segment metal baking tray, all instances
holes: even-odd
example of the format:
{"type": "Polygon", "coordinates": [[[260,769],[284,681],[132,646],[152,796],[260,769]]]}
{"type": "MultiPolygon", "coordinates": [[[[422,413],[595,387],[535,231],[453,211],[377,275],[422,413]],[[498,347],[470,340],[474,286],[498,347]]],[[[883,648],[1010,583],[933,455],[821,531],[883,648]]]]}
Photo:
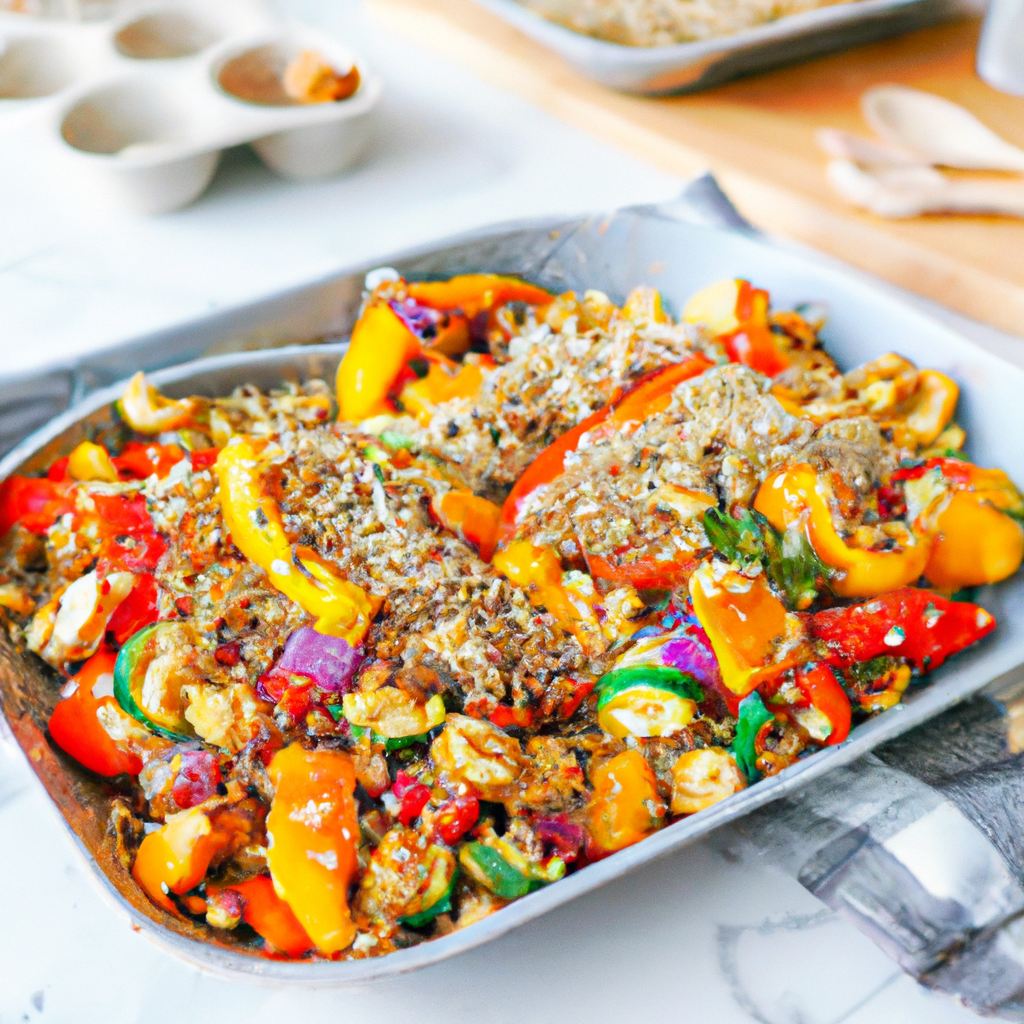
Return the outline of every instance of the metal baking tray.
{"type": "MultiPolygon", "coordinates": [[[[617,301],[640,282],[657,286],[674,309],[698,287],[725,276],[745,276],[768,288],[781,308],[809,300],[826,302],[832,311],[825,341],[844,367],[892,350],[950,374],[962,384],[961,421],[969,432],[971,455],[983,465],[998,465],[1024,481],[1024,372],[980,350],[954,332],[909,307],[865,278],[811,252],[759,236],[745,228],[709,178],[698,180],[682,202],[578,219],[550,219],[489,229],[384,261],[411,277],[483,269],[520,273],[554,290],[600,287],[617,301]]],[[[49,794],[102,891],[142,932],[170,951],[211,972],[276,985],[302,987],[346,986],[417,969],[485,942],[799,788],[999,680],[1015,679],[1024,666],[1024,576],[986,591],[980,600],[998,617],[999,629],[983,643],[940,669],[902,705],[855,729],[847,743],[818,753],[714,807],[668,827],[636,845],[518,901],[462,931],[378,958],[334,963],[290,963],[257,958],[224,944],[201,941],[196,927],[164,914],[146,900],[112,855],[104,835],[110,788],[85,774],[47,743],[44,727],[58,692],[51,674],[38,660],[0,639],[0,707],[10,735],[49,794]]],[[[243,381],[270,387],[285,378],[331,377],[344,348],[343,337],[356,315],[365,267],[300,289],[150,337],[35,379],[51,386],[43,406],[97,383],[105,384],[24,441],[0,461],[0,476],[40,469],[106,420],[124,385],[107,383],[155,363],[192,357],[214,346],[263,345],[261,351],[233,351],[155,372],[152,379],[169,395],[221,394],[243,381]],[[299,338],[339,339],[311,346],[266,347],[299,338]]]]}
{"type": "Polygon", "coordinates": [[[531,38],[552,49],[589,78],[620,91],[651,95],[698,91],[746,75],[923,28],[943,20],[979,11],[971,0],[859,0],[800,13],[715,39],[654,47],[633,47],[593,38],[546,19],[515,0],[475,0],[531,38]]]}

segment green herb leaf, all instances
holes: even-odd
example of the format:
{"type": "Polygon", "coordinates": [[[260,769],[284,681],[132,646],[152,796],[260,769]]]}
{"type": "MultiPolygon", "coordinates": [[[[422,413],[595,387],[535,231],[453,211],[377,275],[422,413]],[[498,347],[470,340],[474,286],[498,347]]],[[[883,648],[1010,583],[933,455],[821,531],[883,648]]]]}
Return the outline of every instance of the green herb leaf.
{"type": "Polygon", "coordinates": [[[703,521],[705,531],[713,547],[728,560],[741,568],[746,568],[764,559],[764,547],[760,525],[755,514],[745,509],[736,517],[731,516],[712,506],[704,512],[703,521]]]}
{"type": "Polygon", "coordinates": [[[388,448],[392,450],[404,449],[415,450],[417,446],[413,439],[392,431],[383,431],[379,436],[380,441],[388,448]]]}
{"type": "Polygon", "coordinates": [[[832,578],[834,571],[823,563],[808,540],[804,531],[798,524],[794,524],[780,537],[765,520],[763,527],[763,538],[767,556],[767,569],[770,580],[785,596],[791,608],[802,610],[810,606],[816,598],[820,590],[832,578]]]}
{"type": "Polygon", "coordinates": [[[774,716],[765,707],[760,695],[755,691],[740,701],[735,738],[731,748],[738,766],[751,784],[758,779],[759,773],[755,765],[757,758],[755,743],[758,732],[766,722],[774,720],[774,716]]]}

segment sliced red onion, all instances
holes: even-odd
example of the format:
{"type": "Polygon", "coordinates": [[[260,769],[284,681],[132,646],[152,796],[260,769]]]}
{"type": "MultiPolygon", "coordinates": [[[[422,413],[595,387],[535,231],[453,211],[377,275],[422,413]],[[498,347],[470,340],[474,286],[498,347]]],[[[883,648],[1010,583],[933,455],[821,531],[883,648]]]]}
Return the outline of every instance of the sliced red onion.
{"type": "Polygon", "coordinates": [[[352,689],[354,677],[365,656],[362,647],[353,648],[342,638],[324,635],[309,627],[301,627],[289,636],[282,655],[269,674],[299,675],[310,679],[322,690],[345,693],[352,689]]]}
{"type": "Polygon", "coordinates": [[[582,827],[569,821],[565,816],[555,816],[538,818],[533,822],[534,831],[543,843],[553,848],[563,860],[574,861],[585,844],[586,834],[582,827]]]}
{"type": "Polygon", "coordinates": [[[420,339],[428,341],[437,335],[439,323],[446,318],[447,314],[421,305],[411,298],[407,298],[402,301],[390,300],[390,307],[404,324],[420,339]]]}
{"type": "Polygon", "coordinates": [[[720,686],[722,682],[719,665],[708,638],[702,627],[697,624],[687,622],[683,628],[682,634],[673,638],[661,648],[661,657],[664,664],[691,676],[699,682],[711,686],[720,686]]]}

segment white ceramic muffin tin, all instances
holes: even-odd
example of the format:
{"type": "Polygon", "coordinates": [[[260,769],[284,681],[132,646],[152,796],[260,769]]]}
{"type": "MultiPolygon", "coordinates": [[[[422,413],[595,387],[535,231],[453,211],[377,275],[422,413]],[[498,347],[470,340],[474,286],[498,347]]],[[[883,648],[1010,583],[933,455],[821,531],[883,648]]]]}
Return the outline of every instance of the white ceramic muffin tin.
{"type": "Polygon", "coordinates": [[[257,3],[240,0],[174,0],[132,6],[129,12],[104,22],[64,22],[0,14],[0,105],[38,103],[49,119],[49,130],[68,167],[89,183],[95,196],[137,212],[160,213],[179,208],[196,198],[210,183],[222,149],[249,142],[269,167],[288,177],[302,179],[337,174],[360,156],[368,139],[370,115],[379,98],[382,86],[357,55],[331,38],[299,24],[283,22],[257,3]],[[317,50],[342,75],[355,64],[360,74],[360,87],[350,98],[335,102],[304,104],[290,100],[278,83],[285,66],[304,49],[317,50]]]}

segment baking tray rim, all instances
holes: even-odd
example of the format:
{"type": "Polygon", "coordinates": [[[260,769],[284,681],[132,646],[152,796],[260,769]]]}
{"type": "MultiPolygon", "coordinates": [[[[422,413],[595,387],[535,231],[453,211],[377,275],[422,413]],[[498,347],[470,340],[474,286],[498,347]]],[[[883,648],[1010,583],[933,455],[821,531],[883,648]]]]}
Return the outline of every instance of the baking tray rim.
{"type": "Polygon", "coordinates": [[[599,56],[604,60],[630,67],[657,67],[677,61],[695,61],[705,57],[756,47],[761,44],[799,37],[812,32],[856,23],[929,3],[932,0],[852,0],[799,12],[726,35],[659,46],[630,46],[587,35],[550,20],[515,0],[473,0],[521,28],[533,27],[534,38],[541,38],[547,29],[551,40],[561,40],[560,51],[581,57],[599,56]]]}

